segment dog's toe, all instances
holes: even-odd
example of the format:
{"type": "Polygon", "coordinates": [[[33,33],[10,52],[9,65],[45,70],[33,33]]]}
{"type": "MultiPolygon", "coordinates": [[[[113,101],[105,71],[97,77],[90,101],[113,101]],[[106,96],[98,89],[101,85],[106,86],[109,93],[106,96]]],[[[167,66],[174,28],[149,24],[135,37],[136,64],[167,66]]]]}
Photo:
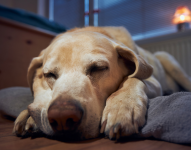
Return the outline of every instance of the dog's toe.
{"type": "Polygon", "coordinates": [[[37,126],[33,118],[30,116],[27,121],[25,127],[25,131],[29,132],[33,132],[37,131],[37,126]]]}
{"type": "Polygon", "coordinates": [[[21,112],[17,118],[15,122],[13,130],[13,134],[17,135],[18,136],[25,137],[31,135],[31,133],[35,133],[35,132],[39,131],[37,126],[35,122],[31,116],[29,114],[28,110],[25,110],[21,112]]]}
{"type": "Polygon", "coordinates": [[[25,127],[27,120],[28,119],[30,115],[29,116],[28,110],[25,110],[21,112],[17,118],[14,124],[13,133],[14,134],[16,134],[18,136],[24,136],[26,134],[25,127]]]}
{"type": "Polygon", "coordinates": [[[21,136],[24,130],[23,126],[21,124],[17,123],[14,127],[13,132],[13,134],[15,134],[19,136],[20,134],[21,136]]]}

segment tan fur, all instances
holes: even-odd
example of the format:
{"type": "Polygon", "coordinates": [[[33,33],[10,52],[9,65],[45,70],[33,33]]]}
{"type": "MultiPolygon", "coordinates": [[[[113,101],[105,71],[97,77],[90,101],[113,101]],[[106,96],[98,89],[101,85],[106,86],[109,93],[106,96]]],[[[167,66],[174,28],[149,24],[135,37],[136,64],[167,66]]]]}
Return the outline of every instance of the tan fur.
{"type": "Polygon", "coordinates": [[[38,128],[48,135],[53,135],[54,133],[47,119],[47,111],[50,105],[55,101],[59,99],[74,99],[80,102],[81,106],[86,109],[86,114],[78,128],[81,133],[81,138],[85,139],[97,137],[99,133],[100,120],[102,125],[101,131],[111,138],[118,138],[121,136],[127,136],[138,132],[138,128],[144,125],[148,98],[153,98],[162,95],[162,91],[166,91],[171,90],[175,92],[178,90],[176,83],[177,79],[180,82],[183,77],[186,89],[191,91],[190,87],[191,83],[186,75],[177,64],[175,60],[171,58],[172,63],[165,54],[157,54],[153,55],[136,45],[132,40],[130,35],[126,29],[122,27],[88,27],[84,28],[76,28],[62,34],[58,35],[46,49],[42,51],[40,55],[32,60],[28,70],[28,82],[34,94],[34,102],[28,106],[28,111],[23,111],[17,119],[15,123],[14,132],[20,136],[32,126],[35,130],[38,128]],[[87,69],[96,64],[104,69],[92,72],[87,69]],[[172,68],[179,73],[177,76],[169,73],[172,68]],[[50,73],[54,74],[54,77],[45,77],[50,73]],[[168,66],[165,68],[165,62],[168,62],[168,66]],[[20,127],[24,130],[19,130],[20,127]]]}

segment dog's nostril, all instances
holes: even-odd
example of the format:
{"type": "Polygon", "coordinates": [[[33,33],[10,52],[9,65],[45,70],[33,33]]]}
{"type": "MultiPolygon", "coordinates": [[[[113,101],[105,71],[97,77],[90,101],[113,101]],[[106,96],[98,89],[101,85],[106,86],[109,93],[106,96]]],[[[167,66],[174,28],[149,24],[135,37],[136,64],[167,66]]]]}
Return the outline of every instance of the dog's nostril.
{"type": "Polygon", "coordinates": [[[50,119],[49,120],[50,124],[55,130],[57,128],[58,124],[56,120],[50,119]]]}
{"type": "Polygon", "coordinates": [[[67,124],[65,125],[69,127],[74,125],[75,123],[72,118],[68,118],[70,119],[67,119],[66,123],[67,124]]]}
{"type": "Polygon", "coordinates": [[[68,119],[67,119],[66,123],[66,127],[72,129],[70,130],[74,130],[78,125],[80,123],[79,120],[75,121],[73,120],[75,119],[70,118],[68,119]]]}

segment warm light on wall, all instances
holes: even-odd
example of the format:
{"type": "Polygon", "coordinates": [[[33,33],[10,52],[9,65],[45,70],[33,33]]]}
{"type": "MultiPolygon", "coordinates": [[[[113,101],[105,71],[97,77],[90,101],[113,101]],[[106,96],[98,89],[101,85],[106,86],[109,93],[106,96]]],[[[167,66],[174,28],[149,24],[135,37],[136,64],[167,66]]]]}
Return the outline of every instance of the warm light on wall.
{"type": "Polygon", "coordinates": [[[174,15],[173,22],[174,24],[178,24],[187,22],[191,22],[191,13],[189,9],[185,6],[181,6],[177,8],[175,14],[174,15]]]}

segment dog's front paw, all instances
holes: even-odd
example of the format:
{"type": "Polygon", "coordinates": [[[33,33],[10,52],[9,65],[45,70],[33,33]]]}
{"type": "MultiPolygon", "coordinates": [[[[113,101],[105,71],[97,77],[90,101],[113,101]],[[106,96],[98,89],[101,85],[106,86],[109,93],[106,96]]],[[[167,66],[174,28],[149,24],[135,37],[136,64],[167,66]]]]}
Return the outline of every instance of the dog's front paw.
{"type": "Polygon", "coordinates": [[[38,131],[38,128],[32,117],[29,115],[28,110],[25,110],[21,112],[17,118],[14,124],[13,133],[14,134],[18,136],[23,136],[21,137],[28,135],[29,133],[33,133],[38,131]]]}
{"type": "Polygon", "coordinates": [[[147,97],[145,93],[141,93],[140,95],[136,94],[132,96],[133,95],[127,95],[127,93],[123,93],[119,92],[120,93],[114,93],[107,99],[106,106],[103,112],[102,118],[102,122],[101,133],[105,132],[106,136],[107,136],[111,139],[118,139],[121,137],[130,135],[138,132],[139,127],[143,126],[145,122],[145,119],[147,107],[147,97]]]}

